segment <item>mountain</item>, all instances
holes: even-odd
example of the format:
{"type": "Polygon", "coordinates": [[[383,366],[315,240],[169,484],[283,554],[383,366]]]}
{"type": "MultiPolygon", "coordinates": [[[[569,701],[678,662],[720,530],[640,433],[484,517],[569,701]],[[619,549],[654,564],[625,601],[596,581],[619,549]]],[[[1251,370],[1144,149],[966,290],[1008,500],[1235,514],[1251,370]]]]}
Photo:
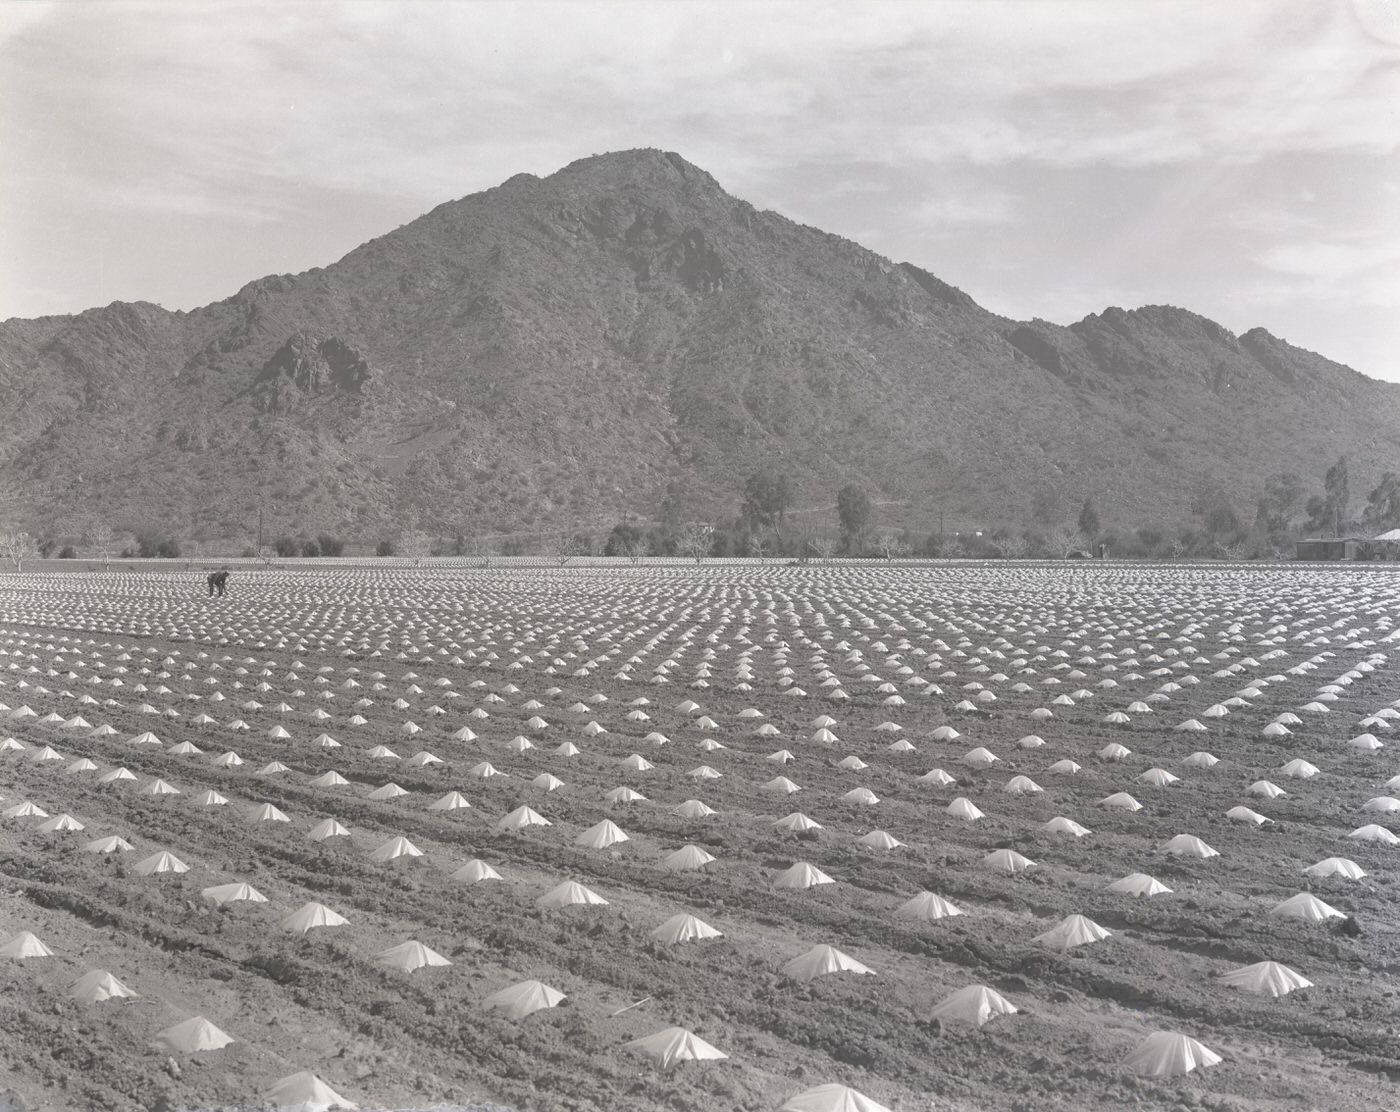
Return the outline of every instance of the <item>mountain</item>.
{"type": "Polygon", "coordinates": [[[1354,501],[1400,458],[1400,385],[1380,383],[1256,329],[1241,336],[1182,308],[1108,309],[1070,326],[1003,319],[933,274],[728,196],[711,176],[674,154],[640,150],[583,159],[544,179],[522,174],[484,192],[445,204],[322,269],[254,281],[226,300],[185,313],[138,302],[0,325],[0,512],[49,534],[98,517],[121,529],[152,525],[184,537],[248,541],[262,512],[267,533],[328,531],[362,542],[397,533],[414,516],[433,533],[470,535],[608,529],[624,512],[655,519],[664,503],[687,518],[734,515],[745,477],[766,466],[788,473],[812,519],[830,523],[836,490],[850,482],[868,488],[889,525],[964,527],[1074,517],[1088,495],[1105,521],[1130,525],[1182,522],[1202,489],[1226,489],[1245,517],[1270,473],[1294,471],[1314,487],[1339,455],[1348,455],[1354,501]]]}

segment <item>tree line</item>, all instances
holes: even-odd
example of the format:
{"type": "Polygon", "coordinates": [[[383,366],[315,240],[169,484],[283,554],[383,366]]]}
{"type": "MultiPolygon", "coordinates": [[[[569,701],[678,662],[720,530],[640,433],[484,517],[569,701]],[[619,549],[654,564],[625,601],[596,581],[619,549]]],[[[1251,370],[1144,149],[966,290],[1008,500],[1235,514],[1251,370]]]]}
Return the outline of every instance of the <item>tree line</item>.
{"type": "MultiPolygon", "coordinates": [[[[414,518],[402,532],[361,543],[359,550],[418,562],[430,556],[474,557],[487,564],[494,556],[548,555],[564,565],[578,556],[600,555],[640,560],[648,556],[824,560],[836,557],[1068,558],[1106,553],[1124,558],[1282,558],[1292,555],[1294,542],[1305,536],[1369,536],[1400,527],[1400,472],[1386,470],[1364,500],[1352,497],[1347,456],[1340,456],[1313,488],[1295,472],[1277,472],[1266,479],[1250,508],[1219,483],[1203,483],[1192,499],[1188,521],[1129,525],[1106,520],[1093,495],[1084,496],[1074,517],[1057,505],[1037,508],[1033,522],[1022,526],[1000,524],[952,532],[920,532],[882,519],[882,509],[861,483],[847,483],[814,507],[798,510],[799,485],[779,467],[762,468],[750,475],[736,493],[735,513],[713,520],[699,520],[687,512],[685,491],[673,483],[653,520],[627,514],[600,537],[586,530],[496,538],[431,535],[414,518]]],[[[0,556],[17,569],[33,558],[77,558],[80,550],[107,563],[112,557],[150,559],[201,558],[202,546],[150,525],[118,530],[97,519],[37,537],[22,529],[0,530],[0,556]]],[[[325,533],[282,533],[261,546],[244,546],[241,555],[266,559],[338,557],[346,553],[347,541],[325,533]]]]}

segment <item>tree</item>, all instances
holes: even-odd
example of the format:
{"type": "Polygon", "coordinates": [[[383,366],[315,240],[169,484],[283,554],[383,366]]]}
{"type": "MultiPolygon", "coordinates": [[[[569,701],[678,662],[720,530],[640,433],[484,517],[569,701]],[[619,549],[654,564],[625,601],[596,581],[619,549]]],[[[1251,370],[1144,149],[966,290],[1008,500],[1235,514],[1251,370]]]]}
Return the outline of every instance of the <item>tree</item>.
{"type": "Polygon", "coordinates": [[[819,559],[823,564],[829,564],[836,550],[835,542],[830,537],[818,536],[808,542],[813,555],[819,559]]]}
{"type": "Polygon", "coordinates": [[[1066,560],[1073,554],[1080,551],[1080,537],[1066,526],[1060,525],[1051,529],[1046,536],[1046,543],[1052,555],[1066,560]]]}
{"type": "Polygon", "coordinates": [[[663,526],[670,532],[679,532],[685,521],[686,508],[685,491],[679,480],[672,480],[668,485],[659,509],[659,518],[663,526]]]}
{"type": "Polygon", "coordinates": [[[1024,559],[1030,551],[1030,542],[1024,533],[1016,533],[1006,535],[998,539],[998,546],[1006,559],[1024,559]]]}
{"type": "Polygon", "coordinates": [[[1326,522],[1330,527],[1334,535],[1339,535],[1349,522],[1348,514],[1349,492],[1348,463],[1347,458],[1344,454],[1326,473],[1324,479],[1324,494],[1326,506],[1326,522]]]}
{"type": "Polygon", "coordinates": [[[709,554],[713,543],[714,533],[714,526],[707,522],[692,521],[685,524],[681,530],[678,548],[683,555],[693,558],[697,564],[701,563],[704,557],[709,554]]]}
{"type": "Polygon", "coordinates": [[[633,524],[629,521],[623,521],[614,526],[605,541],[602,555],[611,557],[628,555],[629,549],[644,537],[640,525],[633,524]]]}
{"type": "Polygon", "coordinates": [[[1233,543],[1241,539],[1246,531],[1228,496],[1222,488],[1214,486],[1206,486],[1197,493],[1192,505],[1192,511],[1201,518],[1203,529],[1212,543],[1233,543]]]}
{"type": "Polygon", "coordinates": [[[849,484],[838,491],[837,508],[844,547],[849,554],[856,555],[863,546],[864,535],[872,523],[874,512],[873,503],[865,490],[853,484],[849,484]]]}
{"type": "Polygon", "coordinates": [[[319,550],[319,555],[323,557],[339,557],[343,555],[344,545],[343,541],[330,535],[323,533],[318,535],[316,544],[319,550]]]}
{"type": "Polygon", "coordinates": [[[396,548],[398,553],[403,557],[411,560],[415,567],[420,565],[423,559],[430,553],[431,541],[429,535],[413,526],[400,535],[396,548]]]}
{"type": "Polygon", "coordinates": [[[1290,472],[1281,472],[1269,476],[1265,481],[1263,493],[1259,500],[1256,522],[1261,531],[1272,537],[1279,537],[1287,534],[1291,526],[1292,517],[1304,495],[1304,484],[1299,476],[1290,472]]]}
{"type": "Polygon", "coordinates": [[[1248,547],[1243,540],[1232,543],[1217,542],[1216,547],[1223,559],[1232,562],[1240,562],[1247,558],[1248,547]]]}
{"type": "Polygon", "coordinates": [[[1167,535],[1159,528],[1151,526],[1143,526],[1136,529],[1136,538],[1149,556],[1161,556],[1167,535]]]}
{"type": "Polygon", "coordinates": [[[885,561],[891,561],[896,558],[903,558],[909,554],[909,546],[899,535],[892,532],[883,532],[876,538],[876,549],[885,561]]]}
{"type": "Polygon", "coordinates": [[[1369,532],[1377,533],[1400,527],[1400,475],[1393,471],[1386,471],[1381,477],[1380,481],[1368,496],[1366,505],[1362,513],[1362,525],[1369,532]]]}
{"type": "Polygon", "coordinates": [[[1033,520],[1038,524],[1046,528],[1052,527],[1062,519],[1066,511],[1060,494],[1052,489],[1044,489],[1033,498],[1032,509],[1033,520]]]}
{"type": "Polygon", "coordinates": [[[1091,497],[1086,497],[1078,518],[1078,532],[1087,540],[1092,541],[1100,531],[1100,520],[1091,497]]]}
{"type": "Polygon", "coordinates": [[[475,537],[464,543],[466,554],[475,558],[479,567],[484,568],[491,568],[493,561],[493,555],[485,538],[475,537]]]}
{"type": "Polygon", "coordinates": [[[94,522],[86,529],[86,537],[90,544],[96,549],[103,559],[104,570],[108,570],[110,562],[110,552],[114,539],[114,532],[110,526],[104,522],[94,522]]]}
{"type": "Polygon", "coordinates": [[[755,472],[747,481],[744,490],[744,502],[739,513],[742,519],[750,528],[771,529],[781,539],[786,514],[792,503],[795,492],[788,475],[766,471],[755,472]]]}
{"type": "Polygon", "coordinates": [[[32,536],[27,532],[20,530],[12,530],[0,535],[0,552],[14,564],[16,572],[22,572],[24,561],[32,558],[37,554],[37,546],[32,536]]]}
{"type": "Polygon", "coordinates": [[[551,553],[561,567],[567,566],[570,560],[577,556],[586,554],[587,548],[580,537],[562,534],[551,544],[551,553]]]}

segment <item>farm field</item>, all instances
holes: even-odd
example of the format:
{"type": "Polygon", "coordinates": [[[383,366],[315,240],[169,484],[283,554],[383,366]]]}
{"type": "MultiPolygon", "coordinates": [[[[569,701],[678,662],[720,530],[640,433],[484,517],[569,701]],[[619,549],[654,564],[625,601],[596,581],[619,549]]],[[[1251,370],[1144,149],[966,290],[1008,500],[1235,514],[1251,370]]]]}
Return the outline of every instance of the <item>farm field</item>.
{"type": "Polygon", "coordinates": [[[1399,778],[1400,580],[1393,567],[1004,565],[235,570],[227,598],[207,598],[198,573],[0,575],[0,945],[31,931],[51,955],[0,959],[0,1083],[32,1110],[257,1107],[280,1079],[306,1070],[364,1109],[487,1101],[525,1111],[773,1110],[811,1088],[839,1082],[892,1110],[1371,1109],[1387,1107],[1400,1074],[1399,778]],[[1222,1060],[1181,1076],[1146,1076],[1124,1063],[1150,1034],[1194,1037],[1222,1060]],[[729,1055],[664,1069],[628,1043],[674,1025],[729,1055]],[[1312,984],[1274,997],[1230,985],[1223,976],[1265,960],[1280,963],[1312,984]],[[937,1007],[967,987],[986,986],[1017,1009],[977,1025],[937,1007]],[[518,1018],[487,998],[529,980],[554,988],[564,999],[518,1018]],[[234,1040],[220,1049],[183,1050],[173,1027],[199,1015],[234,1040]],[[83,1003],[71,987],[92,970],[107,971],[138,996],[83,1003]],[[1078,914],[1110,934],[1065,948],[1052,930],[1078,914]],[[656,932],[687,913],[720,935],[672,942],[656,932]],[[285,921],[314,902],[347,922],[292,930],[285,921]],[[1317,922],[1277,910],[1305,892],[1325,905],[1317,922]],[[1107,886],[1137,873],[1170,890],[1136,896],[1107,886]],[[1355,864],[1360,879],[1308,868],[1334,857],[1355,864]],[[142,873],[165,850],[188,870],[142,873]],[[581,895],[568,881],[606,902],[543,906],[581,895]]]}

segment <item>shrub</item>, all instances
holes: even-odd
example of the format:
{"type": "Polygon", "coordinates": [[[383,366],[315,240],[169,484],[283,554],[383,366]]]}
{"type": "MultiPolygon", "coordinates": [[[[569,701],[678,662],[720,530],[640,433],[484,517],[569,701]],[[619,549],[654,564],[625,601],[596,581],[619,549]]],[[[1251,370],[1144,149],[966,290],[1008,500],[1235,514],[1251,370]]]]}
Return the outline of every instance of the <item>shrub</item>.
{"type": "Polygon", "coordinates": [[[308,558],[316,558],[322,555],[322,551],[317,542],[313,540],[309,540],[301,546],[301,556],[308,558]]]}
{"type": "Polygon", "coordinates": [[[58,559],[71,559],[76,558],[77,554],[72,545],[66,545],[58,552],[58,559]]]}
{"type": "Polygon", "coordinates": [[[642,542],[643,538],[642,531],[638,526],[627,523],[619,523],[613,527],[607,538],[603,550],[603,555],[608,557],[623,556],[630,554],[634,547],[642,542]]]}
{"type": "Polygon", "coordinates": [[[164,538],[158,544],[156,548],[156,556],[163,558],[178,558],[181,554],[181,548],[179,542],[172,538],[164,538]]]}
{"type": "Polygon", "coordinates": [[[395,547],[391,540],[386,539],[379,542],[376,548],[376,556],[383,557],[391,557],[395,555],[395,547]]]}
{"type": "Polygon", "coordinates": [[[343,555],[344,541],[324,533],[317,536],[317,543],[319,547],[319,555],[326,557],[339,557],[343,555]]]}
{"type": "Polygon", "coordinates": [[[295,539],[284,536],[276,539],[273,546],[277,556],[283,558],[294,557],[298,554],[300,547],[295,539]]]}

